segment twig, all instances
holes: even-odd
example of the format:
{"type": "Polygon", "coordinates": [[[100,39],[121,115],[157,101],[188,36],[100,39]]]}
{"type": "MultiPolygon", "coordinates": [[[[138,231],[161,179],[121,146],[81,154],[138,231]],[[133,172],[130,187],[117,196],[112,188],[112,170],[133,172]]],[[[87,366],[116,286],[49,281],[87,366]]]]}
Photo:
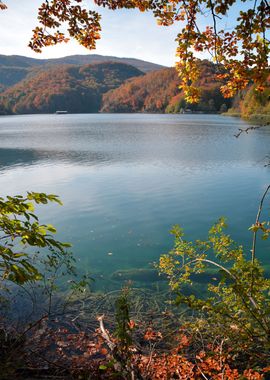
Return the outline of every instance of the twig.
{"type": "Polygon", "coordinates": [[[249,134],[247,133],[251,130],[259,129],[263,127],[267,126],[267,124],[265,124],[261,125],[251,126],[244,129],[242,128],[238,128],[239,132],[236,134],[233,135],[237,138],[241,135],[241,134],[245,132],[245,133],[249,134]]]}
{"type": "Polygon", "coordinates": [[[223,338],[220,344],[220,368],[222,368],[223,366],[222,372],[222,379],[220,380],[224,380],[224,374],[226,367],[225,369],[225,365],[224,367],[222,361],[222,355],[224,340],[223,338]]]}
{"type": "Polygon", "coordinates": [[[34,355],[39,357],[39,358],[43,360],[50,365],[63,370],[63,371],[67,371],[68,369],[64,366],[50,360],[45,357],[39,353],[35,351],[34,351],[30,348],[27,349],[34,355]]]}
{"type": "Polygon", "coordinates": [[[123,372],[123,368],[131,377],[131,380],[143,380],[143,379],[138,369],[133,364],[128,362],[123,356],[120,350],[118,350],[117,344],[113,343],[111,339],[104,326],[103,319],[104,321],[104,315],[103,315],[96,317],[99,322],[102,337],[106,342],[111,351],[114,358],[116,362],[113,367],[118,371],[119,371],[123,372]]]}
{"type": "Polygon", "coordinates": [[[111,351],[114,351],[116,347],[116,344],[112,342],[109,335],[106,330],[104,326],[103,319],[104,319],[104,315],[100,315],[102,316],[98,316],[97,319],[99,322],[101,333],[102,336],[107,343],[111,351]]]}
{"type": "MultiPolygon", "coordinates": [[[[258,226],[260,222],[260,217],[262,210],[264,201],[267,194],[270,189],[270,185],[269,184],[265,191],[261,199],[258,210],[255,222],[255,226],[258,226]]],[[[252,264],[254,264],[256,249],[257,232],[256,228],[253,233],[253,240],[251,253],[252,257],[252,264]]]]}
{"type": "Polygon", "coordinates": [[[146,368],[146,373],[148,373],[150,365],[152,361],[154,350],[155,346],[155,342],[153,345],[150,341],[150,354],[148,362],[146,368]]]}
{"type": "Polygon", "coordinates": [[[209,379],[203,372],[199,366],[198,367],[198,368],[202,376],[205,380],[209,380],[209,379]]]}
{"type": "MultiPolygon", "coordinates": [[[[241,291],[237,293],[241,298],[244,305],[251,314],[253,317],[261,326],[268,335],[269,333],[269,328],[267,320],[262,316],[262,322],[257,316],[255,312],[250,308],[243,295],[241,291]]],[[[196,259],[192,261],[194,262],[199,261],[209,263],[221,269],[227,273],[236,283],[240,283],[237,277],[233,274],[227,269],[221,265],[211,260],[207,259],[196,259]]],[[[261,309],[260,308],[253,297],[252,298],[252,294],[247,294],[247,296],[252,306],[260,313],[261,313],[261,309]]],[[[269,184],[267,192],[269,190],[270,186],[269,184]]]]}

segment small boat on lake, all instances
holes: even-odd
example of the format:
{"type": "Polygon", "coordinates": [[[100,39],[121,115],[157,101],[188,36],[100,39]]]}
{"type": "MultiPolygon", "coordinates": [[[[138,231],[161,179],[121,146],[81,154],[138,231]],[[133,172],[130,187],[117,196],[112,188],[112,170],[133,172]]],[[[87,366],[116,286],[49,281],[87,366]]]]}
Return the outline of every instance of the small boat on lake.
{"type": "Polygon", "coordinates": [[[65,110],[60,110],[55,112],[57,113],[55,114],[66,114],[69,112],[65,110]]]}

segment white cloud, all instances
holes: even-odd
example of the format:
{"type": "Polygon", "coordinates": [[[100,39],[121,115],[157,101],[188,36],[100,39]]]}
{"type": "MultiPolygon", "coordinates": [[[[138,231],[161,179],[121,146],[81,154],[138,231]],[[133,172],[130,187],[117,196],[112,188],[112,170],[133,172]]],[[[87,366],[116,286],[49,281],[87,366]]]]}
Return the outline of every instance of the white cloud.
{"type": "MultiPolygon", "coordinates": [[[[134,57],[166,65],[173,65],[175,58],[175,44],[174,40],[177,33],[177,26],[168,28],[158,26],[151,13],[144,13],[134,10],[126,10],[112,11],[98,7],[98,11],[102,14],[102,38],[97,43],[97,49],[92,53],[107,55],[112,55],[122,57],[134,57]]],[[[74,54],[89,54],[89,51],[72,41],[70,43],[44,49],[43,54],[36,54],[27,47],[28,42],[31,37],[31,30],[37,25],[37,9],[42,0],[22,0],[18,1],[14,0],[5,0],[9,10],[0,12],[0,54],[5,54],[9,55],[13,54],[30,56],[38,58],[46,58],[59,57],[74,54]]],[[[93,2],[89,0],[83,0],[89,7],[93,9],[93,2]]]]}
{"type": "MultiPolygon", "coordinates": [[[[88,8],[98,10],[102,15],[102,38],[97,43],[97,49],[91,53],[106,55],[110,55],[122,57],[131,57],[138,58],[170,66],[174,64],[175,60],[175,53],[176,45],[175,38],[178,32],[181,28],[181,24],[168,27],[158,26],[153,16],[150,12],[146,12],[142,13],[137,10],[121,10],[113,11],[99,7],[94,4],[93,0],[83,0],[83,2],[88,8]]],[[[31,37],[31,31],[37,24],[37,9],[42,0],[5,0],[9,10],[0,12],[0,54],[13,54],[30,56],[38,58],[49,58],[58,57],[75,54],[89,54],[89,50],[79,46],[76,42],[72,41],[67,44],[59,45],[54,47],[46,48],[42,54],[36,54],[27,47],[28,42],[31,37]]],[[[229,15],[218,21],[219,25],[227,30],[231,30],[236,20],[239,11],[250,7],[251,0],[244,4],[237,0],[229,15]]],[[[199,17],[199,24],[202,29],[210,22],[209,17],[212,15],[206,15],[199,17]]]]}

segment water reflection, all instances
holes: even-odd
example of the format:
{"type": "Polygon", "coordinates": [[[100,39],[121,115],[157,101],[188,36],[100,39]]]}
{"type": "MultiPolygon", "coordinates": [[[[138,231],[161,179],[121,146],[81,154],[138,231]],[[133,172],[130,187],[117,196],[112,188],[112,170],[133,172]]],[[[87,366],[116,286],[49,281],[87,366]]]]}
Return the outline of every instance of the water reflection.
{"type": "Polygon", "coordinates": [[[9,169],[10,167],[18,165],[31,165],[35,163],[39,160],[38,156],[38,152],[31,150],[14,149],[10,148],[0,148],[0,171],[4,171],[9,169]]]}
{"type": "Polygon", "coordinates": [[[93,115],[63,115],[63,118],[52,115],[45,116],[35,115],[36,116],[4,117],[0,119],[0,163],[2,171],[10,166],[19,164],[24,165],[43,164],[53,162],[68,164],[94,165],[127,164],[138,165],[150,163],[156,165],[197,169],[234,165],[256,163],[269,153],[269,129],[257,131],[252,134],[246,135],[237,140],[233,136],[238,127],[244,124],[241,120],[212,115],[93,115]]]}
{"type": "Polygon", "coordinates": [[[66,151],[42,150],[26,149],[28,150],[20,149],[0,148],[0,171],[7,171],[10,167],[19,165],[23,166],[36,165],[43,165],[47,163],[49,164],[52,162],[61,162],[64,164],[79,164],[92,166],[103,164],[116,160],[116,155],[104,152],[71,151],[66,151]]]}

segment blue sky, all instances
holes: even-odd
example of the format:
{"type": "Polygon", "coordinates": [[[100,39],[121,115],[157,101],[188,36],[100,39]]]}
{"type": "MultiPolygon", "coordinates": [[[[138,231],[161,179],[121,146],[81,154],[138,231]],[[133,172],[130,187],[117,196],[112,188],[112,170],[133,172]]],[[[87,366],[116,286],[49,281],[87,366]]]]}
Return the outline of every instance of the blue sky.
{"type": "MultiPolygon", "coordinates": [[[[169,28],[158,26],[151,13],[143,13],[133,10],[110,11],[98,8],[102,16],[102,38],[97,43],[97,49],[92,53],[125,57],[133,57],[171,66],[175,61],[175,52],[176,44],[174,41],[178,28],[175,26],[169,28]]],[[[89,54],[90,52],[73,41],[68,43],[44,49],[43,54],[37,54],[31,51],[26,45],[31,37],[31,31],[37,23],[36,19],[38,6],[42,0],[4,0],[9,9],[0,13],[0,54],[4,54],[9,55],[13,54],[30,56],[38,58],[44,58],[59,57],[74,54],[89,54]]],[[[89,4],[89,8],[94,8],[92,0],[84,0],[84,3],[89,4]]]]}
{"type": "MultiPolygon", "coordinates": [[[[173,65],[175,61],[175,51],[176,47],[175,38],[180,27],[180,24],[168,27],[158,26],[152,14],[148,12],[142,13],[135,10],[126,10],[112,11],[97,7],[102,16],[102,38],[97,43],[97,49],[93,53],[105,55],[110,55],[122,57],[133,57],[169,66],[173,65]]],[[[37,9],[42,0],[4,0],[9,10],[0,12],[0,54],[12,55],[13,54],[29,56],[37,58],[45,58],[60,57],[75,54],[89,54],[90,52],[73,41],[68,43],[44,49],[43,54],[37,54],[31,51],[27,46],[28,42],[31,37],[31,31],[37,24],[37,9]]],[[[237,14],[240,7],[236,6],[236,13],[231,17],[226,18],[224,22],[226,26],[231,27],[232,21],[237,14]]],[[[92,0],[82,0],[90,8],[95,8],[92,0]]],[[[206,20],[201,19],[201,23],[206,25],[206,20]]],[[[238,1],[239,6],[242,2],[238,1]]]]}

